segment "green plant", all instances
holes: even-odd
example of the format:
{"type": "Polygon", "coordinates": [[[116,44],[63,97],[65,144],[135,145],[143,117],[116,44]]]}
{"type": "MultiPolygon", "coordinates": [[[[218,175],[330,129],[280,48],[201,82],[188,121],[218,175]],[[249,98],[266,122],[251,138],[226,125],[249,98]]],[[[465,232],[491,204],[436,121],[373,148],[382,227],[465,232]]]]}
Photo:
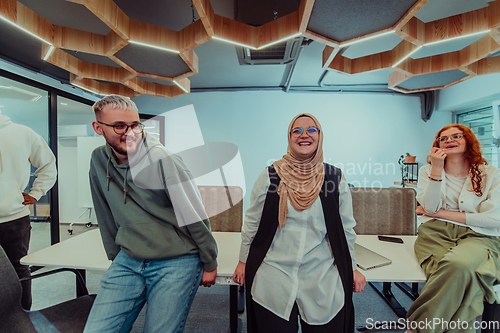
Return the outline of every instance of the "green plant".
{"type": "MultiPolygon", "coordinates": [[[[405,187],[405,182],[406,184],[409,180],[408,173],[408,167],[405,163],[406,159],[405,160],[405,155],[401,155],[399,158],[398,163],[400,165],[401,175],[401,181],[402,187],[405,187]]],[[[406,156],[412,156],[407,151],[406,156]]]]}

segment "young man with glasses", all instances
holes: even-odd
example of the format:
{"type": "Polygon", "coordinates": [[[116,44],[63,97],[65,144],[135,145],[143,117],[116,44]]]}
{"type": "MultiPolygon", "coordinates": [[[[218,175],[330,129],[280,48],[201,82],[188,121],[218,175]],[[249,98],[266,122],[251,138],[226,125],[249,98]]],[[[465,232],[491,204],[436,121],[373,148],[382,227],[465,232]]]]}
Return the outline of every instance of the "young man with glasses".
{"type": "Polygon", "coordinates": [[[144,304],[148,303],[144,328],[145,332],[182,332],[194,296],[200,283],[208,287],[215,283],[217,249],[199,193],[189,171],[179,157],[170,153],[165,147],[143,130],[135,103],[128,98],[116,95],[109,95],[92,106],[97,119],[92,124],[96,133],[105,137],[106,145],[95,149],[90,162],[90,181],[92,197],[103,242],[108,258],[114,261],[101,280],[101,287],[88,319],[84,332],[128,332],[144,304]]]}

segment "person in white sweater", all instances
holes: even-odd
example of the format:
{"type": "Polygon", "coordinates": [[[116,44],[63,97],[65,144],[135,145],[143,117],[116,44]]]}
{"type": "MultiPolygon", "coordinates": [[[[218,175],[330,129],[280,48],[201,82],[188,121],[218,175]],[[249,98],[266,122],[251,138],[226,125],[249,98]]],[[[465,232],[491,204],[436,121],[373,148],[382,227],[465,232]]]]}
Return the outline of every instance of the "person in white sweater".
{"type": "Polygon", "coordinates": [[[479,141],[468,127],[456,124],[445,127],[438,132],[428,157],[429,164],[420,169],[418,185],[419,192],[417,199],[421,205],[416,209],[422,223],[418,229],[418,237],[415,243],[415,254],[428,280],[420,295],[410,308],[407,314],[409,326],[408,332],[430,333],[443,332],[475,332],[475,320],[483,311],[483,300],[489,303],[500,302],[493,288],[500,280],[500,169],[487,165],[487,161],[482,157],[479,141]]]}
{"type": "MultiPolygon", "coordinates": [[[[38,201],[54,184],[56,180],[56,158],[42,137],[26,126],[13,123],[10,118],[0,113],[0,245],[4,250],[20,278],[30,277],[29,267],[21,264],[20,259],[28,253],[31,227],[29,205],[38,201]],[[30,177],[30,164],[37,168],[35,173],[36,178],[29,193],[22,192],[27,187],[30,177]]],[[[31,306],[31,281],[22,281],[22,305],[24,309],[29,310],[31,306]]]]}

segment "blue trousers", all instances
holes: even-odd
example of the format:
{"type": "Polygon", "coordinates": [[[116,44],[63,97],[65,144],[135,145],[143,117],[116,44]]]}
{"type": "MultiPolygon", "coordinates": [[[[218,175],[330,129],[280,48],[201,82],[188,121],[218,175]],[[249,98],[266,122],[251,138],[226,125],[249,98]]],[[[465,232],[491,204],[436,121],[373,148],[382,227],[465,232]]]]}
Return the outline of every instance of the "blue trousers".
{"type": "Polygon", "coordinates": [[[143,260],[132,258],[121,250],[101,280],[101,288],[92,308],[84,331],[85,333],[96,332],[102,333],[107,332],[129,332],[138,315],[145,303],[147,304],[144,332],[182,332],[193,300],[196,293],[202,277],[203,269],[198,255],[189,255],[159,260],[143,260]]]}

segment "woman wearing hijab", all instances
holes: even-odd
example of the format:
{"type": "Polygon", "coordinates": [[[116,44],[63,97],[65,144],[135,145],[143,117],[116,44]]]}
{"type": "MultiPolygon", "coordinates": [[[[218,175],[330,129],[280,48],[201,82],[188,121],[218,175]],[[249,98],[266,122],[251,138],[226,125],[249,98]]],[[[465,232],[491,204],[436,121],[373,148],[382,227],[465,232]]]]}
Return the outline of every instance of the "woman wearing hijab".
{"type": "Polygon", "coordinates": [[[288,129],[288,153],[260,174],[252,190],[250,207],[246,211],[239,262],[233,276],[235,282],[246,285],[247,314],[248,332],[298,332],[299,316],[302,332],[354,332],[354,313],[351,293],[362,291],[365,285],[364,276],[355,269],[354,246],[356,236],[354,231],[355,221],[353,217],[351,193],[341,170],[323,163],[323,134],[320,124],[313,115],[303,113],[293,118],[288,129]]]}
{"type": "Polygon", "coordinates": [[[420,295],[410,308],[407,314],[409,321],[409,332],[430,333],[445,332],[475,332],[473,321],[483,312],[483,300],[492,303],[499,300],[492,286],[500,282],[500,170],[493,166],[488,166],[486,161],[482,156],[479,141],[468,127],[458,124],[454,124],[443,128],[438,132],[428,157],[429,164],[420,169],[418,185],[419,192],[417,199],[421,205],[417,209],[417,214],[422,214],[415,247],[415,254],[427,278],[427,282],[420,295]],[[434,324],[425,325],[426,321],[434,324]]]}

